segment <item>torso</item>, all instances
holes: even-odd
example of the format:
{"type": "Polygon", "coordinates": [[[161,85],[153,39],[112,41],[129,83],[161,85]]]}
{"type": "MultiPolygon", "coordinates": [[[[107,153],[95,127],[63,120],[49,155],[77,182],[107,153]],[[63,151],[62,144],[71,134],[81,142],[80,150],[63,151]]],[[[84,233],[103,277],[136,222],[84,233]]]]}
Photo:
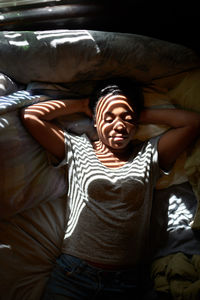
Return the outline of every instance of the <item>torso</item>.
{"type": "Polygon", "coordinates": [[[117,268],[124,269],[128,266],[137,264],[144,255],[143,250],[147,249],[146,246],[149,227],[150,213],[151,209],[152,189],[158,173],[156,148],[157,142],[141,144],[128,149],[122,155],[116,155],[101,145],[100,142],[91,143],[86,135],[78,136],[66,133],[67,146],[68,150],[66,160],[68,167],[69,184],[68,195],[68,203],[67,216],[68,222],[65,234],[62,252],[87,260],[89,264],[95,265],[100,268],[109,269],[117,268]]]}

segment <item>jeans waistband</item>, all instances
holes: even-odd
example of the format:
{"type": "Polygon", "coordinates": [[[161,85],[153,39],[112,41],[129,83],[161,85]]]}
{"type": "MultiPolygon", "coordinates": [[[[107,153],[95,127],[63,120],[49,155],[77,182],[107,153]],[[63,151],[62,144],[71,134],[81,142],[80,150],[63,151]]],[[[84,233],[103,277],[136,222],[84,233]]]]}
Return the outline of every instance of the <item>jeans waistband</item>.
{"type": "Polygon", "coordinates": [[[83,269],[87,272],[91,274],[96,275],[98,274],[104,277],[109,277],[109,278],[113,277],[117,277],[121,278],[130,277],[139,279],[141,275],[141,269],[138,267],[136,267],[128,269],[124,269],[114,270],[104,269],[98,268],[79,258],[71,255],[66,254],[62,254],[57,261],[58,264],[63,267],[68,263],[70,262],[71,267],[76,267],[77,271],[83,269]]]}

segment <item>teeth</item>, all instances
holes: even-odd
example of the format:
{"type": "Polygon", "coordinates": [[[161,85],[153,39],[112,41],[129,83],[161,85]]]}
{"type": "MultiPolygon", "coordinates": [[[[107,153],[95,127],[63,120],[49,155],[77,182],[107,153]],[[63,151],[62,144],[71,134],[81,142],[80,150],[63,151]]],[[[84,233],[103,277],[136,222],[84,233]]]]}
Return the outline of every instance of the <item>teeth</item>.
{"type": "Polygon", "coordinates": [[[115,136],[114,139],[117,140],[121,140],[125,138],[122,136],[115,136]]]}

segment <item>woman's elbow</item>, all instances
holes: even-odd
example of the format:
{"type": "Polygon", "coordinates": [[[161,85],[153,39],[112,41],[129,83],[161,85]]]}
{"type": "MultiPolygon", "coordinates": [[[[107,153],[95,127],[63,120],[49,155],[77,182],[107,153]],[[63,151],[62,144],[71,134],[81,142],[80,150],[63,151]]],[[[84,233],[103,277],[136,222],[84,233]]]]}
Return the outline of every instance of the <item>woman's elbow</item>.
{"type": "Polygon", "coordinates": [[[22,110],[21,108],[19,115],[21,120],[23,124],[27,124],[26,123],[28,120],[28,115],[26,109],[27,108],[23,108],[22,110]]]}
{"type": "Polygon", "coordinates": [[[22,123],[27,129],[32,127],[33,125],[34,127],[36,123],[40,123],[40,120],[34,113],[30,112],[30,110],[26,108],[23,108],[20,112],[20,118],[22,122],[22,123]]]}

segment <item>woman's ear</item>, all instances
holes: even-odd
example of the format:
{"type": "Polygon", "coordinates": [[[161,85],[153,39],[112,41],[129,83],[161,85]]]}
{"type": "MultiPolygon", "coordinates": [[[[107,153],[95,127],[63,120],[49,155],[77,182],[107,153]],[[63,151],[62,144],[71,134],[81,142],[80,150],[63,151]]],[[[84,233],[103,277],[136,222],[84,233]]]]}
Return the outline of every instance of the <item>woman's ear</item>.
{"type": "Polygon", "coordinates": [[[93,117],[93,125],[96,129],[96,119],[97,118],[93,117]]]}

